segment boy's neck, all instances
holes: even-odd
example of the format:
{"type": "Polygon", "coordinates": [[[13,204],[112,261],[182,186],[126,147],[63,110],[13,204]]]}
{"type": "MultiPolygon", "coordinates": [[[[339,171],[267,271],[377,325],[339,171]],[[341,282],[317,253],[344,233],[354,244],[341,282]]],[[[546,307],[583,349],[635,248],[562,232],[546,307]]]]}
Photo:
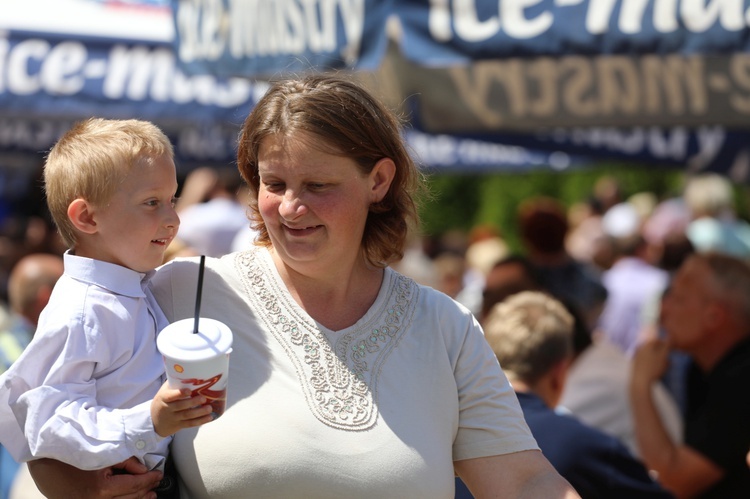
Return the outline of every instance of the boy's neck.
{"type": "Polygon", "coordinates": [[[112,261],[106,258],[102,258],[99,252],[91,251],[86,251],[85,246],[83,248],[79,245],[69,249],[70,254],[78,257],[85,258],[115,265],[131,270],[135,272],[145,273],[146,272],[141,272],[124,265],[119,262],[112,261]]]}

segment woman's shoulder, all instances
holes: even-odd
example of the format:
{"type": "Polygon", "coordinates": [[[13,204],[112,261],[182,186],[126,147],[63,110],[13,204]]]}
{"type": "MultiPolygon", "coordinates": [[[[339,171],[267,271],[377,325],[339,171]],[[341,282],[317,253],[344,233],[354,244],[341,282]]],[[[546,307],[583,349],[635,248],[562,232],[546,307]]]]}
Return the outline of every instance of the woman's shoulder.
{"type": "MultiPolygon", "coordinates": [[[[160,296],[189,292],[194,294],[198,282],[200,270],[200,256],[190,256],[188,257],[179,257],[169,261],[157,268],[149,283],[150,288],[159,301],[160,296]]],[[[205,257],[204,277],[207,281],[213,279],[216,275],[225,276],[235,274],[232,270],[237,253],[232,253],[219,257],[205,257]]]]}
{"type": "MultiPolygon", "coordinates": [[[[195,273],[200,265],[200,256],[187,256],[172,259],[156,269],[156,274],[152,281],[164,280],[168,275],[171,278],[185,274],[195,273]]],[[[237,259],[244,254],[260,251],[258,247],[247,250],[234,252],[217,257],[205,256],[205,269],[217,272],[226,272],[228,268],[232,267],[237,259]]]]}
{"type": "Polygon", "coordinates": [[[414,303],[415,308],[416,320],[425,323],[430,320],[436,328],[438,326],[449,331],[465,330],[474,326],[475,318],[471,311],[465,306],[444,293],[430,286],[419,283],[389,267],[388,272],[391,272],[400,289],[408,289],[410,298],[414,303]]]}
{"type": "Polygon", "coordinates": [[[457,312],[461,314],[471,314],[467,307],[463,305],[446,294],[426,284],[420,283],[408,276],[401,273],[392,267],[388,267],[387,271],[397,278],[417,291],[421,303],[431,307],[435,306],[438,310],[448,312],[457,312]]]}

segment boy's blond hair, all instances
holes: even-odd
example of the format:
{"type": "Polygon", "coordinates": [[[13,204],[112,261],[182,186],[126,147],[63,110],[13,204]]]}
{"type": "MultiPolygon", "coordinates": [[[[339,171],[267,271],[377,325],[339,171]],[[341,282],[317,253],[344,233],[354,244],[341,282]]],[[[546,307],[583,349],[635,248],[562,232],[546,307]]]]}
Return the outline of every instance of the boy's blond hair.
{"type": "Polygon", "coordinates": [[[486,337],[507,376],[531,384],[535,383],[559,362],[573,355],[573,332],[574,320],[572,316],[559,301],[542,292],[532,291],[525,291],[511,296],[494,306],[487,318],[484,328],[486,337]]]}
{"type": "Polygon", "coordinates": [[[138,160],[149,164],[166,155],[173,159],[173,146],[164,133],[152,123],[135,119],[121,120],[91,118],[77,123],[59,139],[48,154],[44,168],[44,182],[48,207],[63,240],[68,247],[74,247],[77,240],[77,233],[67,214],[69,204],[80,197],[95,206],[105,206],[110,200],[118,187],[138,160]]]}

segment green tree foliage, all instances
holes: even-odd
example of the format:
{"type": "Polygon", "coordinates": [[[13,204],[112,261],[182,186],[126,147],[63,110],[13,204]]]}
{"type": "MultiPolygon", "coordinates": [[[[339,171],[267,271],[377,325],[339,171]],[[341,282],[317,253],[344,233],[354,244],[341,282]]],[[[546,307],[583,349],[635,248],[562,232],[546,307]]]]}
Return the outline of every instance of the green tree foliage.
{"type": "Polygon", "coordinates": [[[421,214],[423,222],[422,229],[424,234],[432,236],[458,229],[467,232],[477,225],[486,224],[497,227],[512,249],[520,251],[516,219],[518,205],[526,199],[538,196],[556,197],[568,207],[575,203],[586,201],[592,194],[594,186],[598,179],[605,175],[616,179],[621,186],[625,197],[640,192],[651,192],[660,200],[680,193],[684,175],[682,171],[657,167],[614,164],[605,164],[596,167],[563,172],[548,170],[539,170],[524,172],[473,174],[432,174],[427,177],[432,198],[423,203],[421,214]]]}

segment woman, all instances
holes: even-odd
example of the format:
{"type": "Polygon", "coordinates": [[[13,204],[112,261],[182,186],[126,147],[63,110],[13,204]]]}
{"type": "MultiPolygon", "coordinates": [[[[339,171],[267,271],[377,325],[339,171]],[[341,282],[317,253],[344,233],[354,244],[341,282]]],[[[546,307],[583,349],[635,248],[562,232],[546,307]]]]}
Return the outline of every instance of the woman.
{"type": "MultiPolygon", "coordinates": [[[[472,314],[445,295],[417,284],[386,266],[402,256],[409,222],[417,219],[413,196],[421,179],[404,146],[398,120],[359,86],[335,76],[311,76],[274,84],[245,121],[239,142],[238,165],[251,190],[251,217],[258,232],[257,248],[207,261],[201,315],[225,321],[234,331],[226,413],[219,419],[195,431],[182,431],[175,437],[172,453],[183,481],[183,497],[369,497],[452,498],[456,470],[477,497],[578,497],[543,457],[530,434],[512,390],[472,314]]],[[[196,260],[179,260],[162,267],[152,281],[155,294],[170,321],[192,316],[197,270],[196,260]]],[[[102,491],[124,493],[126,481],[106,470],[88,476],[102,491]]],[[[52,491],[50,463],[43,463],[35,474],[52,491]]],[[[130,488],[140,477],[125,477],[130,488]]]]}

